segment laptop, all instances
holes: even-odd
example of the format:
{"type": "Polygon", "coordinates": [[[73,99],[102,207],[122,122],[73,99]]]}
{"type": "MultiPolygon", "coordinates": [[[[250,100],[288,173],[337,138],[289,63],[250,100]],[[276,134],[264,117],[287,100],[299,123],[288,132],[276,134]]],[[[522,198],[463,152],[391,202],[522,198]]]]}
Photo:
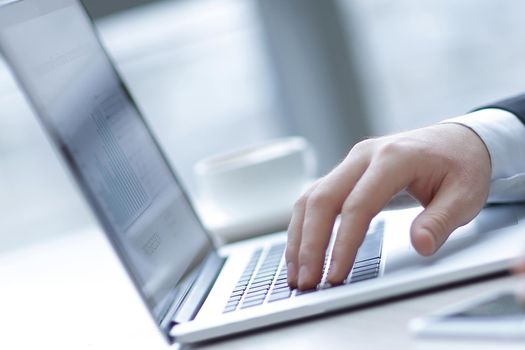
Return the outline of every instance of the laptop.
{"type": "Polygon", "coordinates": [[[472,222],[454,232],[451,238],[434,257],[420,257],[411,247],[408,234],[411,221],[422,208],[383,212],[374,219],[351,272],[343,285],[334,288],[322,283],[316,289],[302,292],[288,288],[283,253],[285,249],[286,232],[278,232],[238,243],[216,246],[199,220],[184,190],[122,81],[98,40],[92,24],[81,4],[75,0],[0,0],[0,49],[50,139],[73,175],[161,332],[168,342],[193,343],[370,303],[504,270],[521,254],[525,243],[524,208],[518,205],[488,207],[472,222]]]}

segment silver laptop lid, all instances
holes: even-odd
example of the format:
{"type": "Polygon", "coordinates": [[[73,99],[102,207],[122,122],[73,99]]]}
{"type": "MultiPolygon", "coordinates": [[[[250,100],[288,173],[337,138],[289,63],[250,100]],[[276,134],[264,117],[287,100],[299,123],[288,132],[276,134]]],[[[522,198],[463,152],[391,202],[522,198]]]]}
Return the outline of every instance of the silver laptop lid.
{"type": "Polygon", "coordinates": [[[33,106],[35,111],[71,170],[159,325],[181,288],[181,283],[214,248],[200,223],[185,194],[98,40],[91,23],[81,4],[75,0],[19,0],[0,2],[0,49],[33,106]]]}

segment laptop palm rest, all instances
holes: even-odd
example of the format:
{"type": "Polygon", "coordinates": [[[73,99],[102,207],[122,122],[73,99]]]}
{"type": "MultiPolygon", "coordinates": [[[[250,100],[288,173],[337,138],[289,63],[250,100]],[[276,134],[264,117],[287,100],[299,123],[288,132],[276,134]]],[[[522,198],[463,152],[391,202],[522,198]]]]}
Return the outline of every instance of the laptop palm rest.
{"type": "MultiPolygon", "coordinates": [[[[491,244],[495,239],[504,240],[505,233],[499,231],[518,225],[519,221],[519,217],[524,215],[525,211],[522,206],[515,206],[503,205],[501,206],[491,206],[483,209],[477,217],[468,224],[459,228],[454,231],[442,247],[433,256],[425,257],[418,254],[409,242],[409,234],[402,238],[407,240],[407,244],[402,248],[389,251],[385,270],[387,274],[408,269],[414,269],[442,264],[451,259],[470,258],[470,254],[477,251],[480,256],[486,245],[491,244]]],[[[505,254],[505,252],[492,251],[492,254],[505,254]]],[[[403,232],[398,235],[402,236],[403,232]]]]}

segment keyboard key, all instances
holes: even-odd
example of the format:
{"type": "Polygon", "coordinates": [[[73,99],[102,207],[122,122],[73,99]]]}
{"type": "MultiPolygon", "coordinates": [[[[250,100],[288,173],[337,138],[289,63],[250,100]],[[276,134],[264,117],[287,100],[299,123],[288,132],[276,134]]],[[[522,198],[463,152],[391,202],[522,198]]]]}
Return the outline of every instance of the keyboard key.
{"type": "Polygon", "coordinates": [[[275,275],[275,271],[266,271],[264,272],[258,272],[254,275],[254,279],[259,280],[262,278],[270,278],[270,276],[274,276],[275,275]]]}
{"type": "Polygon", "coordinates": [[[272,266],[266,267],[261,266],[257,273],[260,274],[270,272],[276,272],[278,266],[274,265],[270,265],[272,266]]]}
{"type": "Polygon", "coordinates": [[[358,261],[354,264],[354,268],[373,265],[381,263],[380,262],[380,258],[372,258],[374,259],[370,259],[362,261],[358,261]]]}
{"type": "Polygon", "coordinates": [[[251,278],[253,276],[253,272],[252,274],[242,277],[244,276],[239,277],[238,281],[236,282],[239,284],[248,283],[248,282],[251,278]]]}
{"type": "Polygon", "coordinates": [[[271,284],[273,281],[273,277],[269,277],[271,278],[266,278],[259,280],[254,280],[250,286],[258,286],[267,284],[271,284]]]}
{"type": "Polygon", "coordinates": [[[256,274],[254,281],[261,281],[261,280],[273,278],[275,276],[275,272],[267,272],[269,273],[256,274]]]}
{"type": "Polygon", "coordinates": [[[281,300],[289,298],[291,296],[291,292],[282,292],[280,293],[273,294],[269,297],[268,301],[269,303],[272,302],[279,300],[281,300]]]}
{"type": "Polygon", "coordinates": [[[274,286],[272,290],[273,292],[277,292],[277,291],[289,289],[291,290],[289,286],[287,285],[274,285],[274,286]]]}
{"type": "Polygon", "coordinates": [[[247,266],[245,268],[244,273],[246,273],[254,270],[257,264],[257,261],[253,262],[249,262],[247,266]]]}
{"type": "Polygon", "coordinates": [[[278,284],[287,283],[288,279],[287,281],[287,277],[282,277],[284,278],[278,278],[275,280],[275,284],[278,284]]]}
{"type": "Polygon", "coordinates": [[[238,305],[239,301],[229,301],[226,305],[225,307],[236,306],[238,305]]]}
{"type": "Polygon", "coordinates": [[[272,294],[275,293],[283,291],[287,291],[286,290],[291,292],[291,289],[287,286],[289,285],[282,285],[280,286],[274,286],[274,288],[272,290],[272,294]]]}
{"type": "Polygon", "coordinates": [[[279,264],[279,261],[278,261],[268,264],[264,264],[260,266],[259,271],[265,271],[263,272],[274,271],[274,273],[277,269],[279,264]]]}
{"type": "Polygon", "coordinates": [[[268,290],[269,288],[269,284],[268,286],[264,285],[265,286],[252,287],[247,290],[246,294],[251,294],[255,292],[257,292],[263,290],[268,290]]]}
{"type": "Polygon", "coordinates": [[[248,277],[240,278],[237,283],[238,286],[244,285],[248,283],[251,279],[252,274],[248,277]]]}
{"type": "Polygon", "coordinates": [[[242,297],[242,295],[239,295],[235,296],[230,296],[229,300],[228,298],[228,303],[231,302],[236,301],[236,302],[240,301],[240,300],[242,297]]]}
{"type": "Polygon", "coordinates": [[[266,295],[263,295],[256,298],[255,297],[246,299],[242,302],[243,306],[245,304],[251,304],[253,302],[257,302],[261,304],[265,301],[263,300],[266,299],[266,295]]]}
{"type": "Polygon", "coordinates": [[[263,264],[267,264],[266,265],[270,264],[274,264],[279,262],[282,258],[282,254],[280,253],[278,254],[268,255],[265,259],[263,264]]]}
{"type": "Polygon", "coordinates": [[[271,284],[273,281],[273,277],[269,277],[271,278],[266,278],[259,280],[254,280],[250,286],[258,286],[267,284],[271,284]]]}
{"type": "Polygon", "coordinates": [[[379,266],[377,265],[373,266],[371,266],[365,269],[353,270],[351,274],[353,275],[351,276],[367,274],[372,273],[377,273],[379,270],[379,266]]]}
{"type": "Polygon", "coordinates": [[[251,272],[251,273],[245,276],[243,275],[240,276],[237,282],[238,283],[243,283],[249,281],[253,275],[253,272],[251,272]]]}
{"type": "Polygon", "coordinates": [[[288,279],[286,277],[284,278],[278,278],[275,280],[275,284],[284,284],[282,283],[286,284],[288,283],[288,279]]]}
{"type": "Polygon", "coordinates": [[[379,270],[379,265],[373,265],[368,267],[365,269],[352,270],[352,275],[358,275],[372,273],[376,272],[376,274],[379,270]]]}
{"type": "Polygon", "coordinates": [[[372,265],[367,265],[356,267],[354,267],[352,271],[355,272],[365,271],[367,270],[374,269],[379,267],[379,264],[370,264],[372,265]]]}
{"type": "Polygon", "coordinates": [[[277,267],[279,264],[281,260],[280,256],[279,258],[275,258],[265,260],[261,266],[261,268],[266,268],[277,267]]]}
{"type": "Polygon", "coordinates": [[[308,289],[310,290],[300,291],[302,290],[297,290],[295,295],[298,296],[313,293],[311,292],[315,292],[318,290],[316,289],[308,289]]]}
{"type": "Polygon", "coordinates": [[[261,300],[254,300],[247,303],[243,303],[240,308],[243,309],[255,306],[260,305],[262,304],[264,299],[259,299],[261,300]]]}
{"type": "Polygon", "coordinates": [[[225,310],[224,308],[223,313],[226,313],[231,312],[235,310],[236,310],[237,306],[237,305],[233,306],[229,306],[225,307],[225,310]]]}
{"type": "Polygon", "coordinates": [[[267,286],[265,285],[269,286],[271,284],[271,280],[267,280],[259,282],[255,283],[252,283],[250,286],[250,288],[262,286],[267,286]]]}
{"type": "Polygon", "coordinates": [[[244,271],[239,278],[239,280],[245,279],[250,277],[253,273],[253,270],[247,270],[249,271],[244,271]]]}
{"type": "Polygon", "coordinates": [[[255,295],[246,296],[244,300],[243,299],[243,303],[250,302],[254,300],[264,300],[266,298],[267,292],[263,293],[262,293],[255,295]]]}
{"type": "Polygon", "coordinates": [[[364,275],[355,277],[351,277],[350,279],[350,283],[355,283],[367,280],[372,279],[377,277],[377,274],[366,274],[368,275],[364,275]]]}
{"type": "Polygon", "coordinates": [[[233,293],[241,291],[244,291],[246,289],[247,283],[246,285],[236,286],[234,290],[231,292],[233,293]]]}
{"type": "Polygon", "coordinates": [[[244,290],[245,289],[234,292],[231,293],[230,297],[232,297],[244,294],[244,290]]]}
{"type": "Polygon", "coordinates": [[[266,295],[268,293],[268,289],[263,289],[265,290],[260,290],[252,292],[250,292],[246,294],[246,298],[259,297],[257,296],[266,295]]]}
{"type": "Polygon", "coordinates": [[[250,298],[243,301],[242,305],[256,303],[262,304],[264,302],[265,298],[265,296],[258,298],[250,298]]]}
{"type": "Polygon", "coordinates": [[[278,286],[276,285],[288,285],[288,283],[287,279],[282,279],[284,280],[276,280],[274,284],[274,285],[278,286]]]}

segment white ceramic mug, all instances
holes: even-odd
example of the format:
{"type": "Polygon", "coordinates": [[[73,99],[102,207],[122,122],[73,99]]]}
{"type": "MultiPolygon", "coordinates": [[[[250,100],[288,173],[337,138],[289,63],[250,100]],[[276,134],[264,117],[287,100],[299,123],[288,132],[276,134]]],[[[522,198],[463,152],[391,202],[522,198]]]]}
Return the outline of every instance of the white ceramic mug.
{"type": "Polygon", "coordinates": [[[207,158],[200,161],[194,167],[200,199],[221,212],[234,217],[239,216],[251,216],[268,213],[278,208],[289,209],[304,190],[306,185],[312,182],[316,172],[316,163],[315,156],[308,142],[303,137],[286,137],[265,142],[207,158]]]}

